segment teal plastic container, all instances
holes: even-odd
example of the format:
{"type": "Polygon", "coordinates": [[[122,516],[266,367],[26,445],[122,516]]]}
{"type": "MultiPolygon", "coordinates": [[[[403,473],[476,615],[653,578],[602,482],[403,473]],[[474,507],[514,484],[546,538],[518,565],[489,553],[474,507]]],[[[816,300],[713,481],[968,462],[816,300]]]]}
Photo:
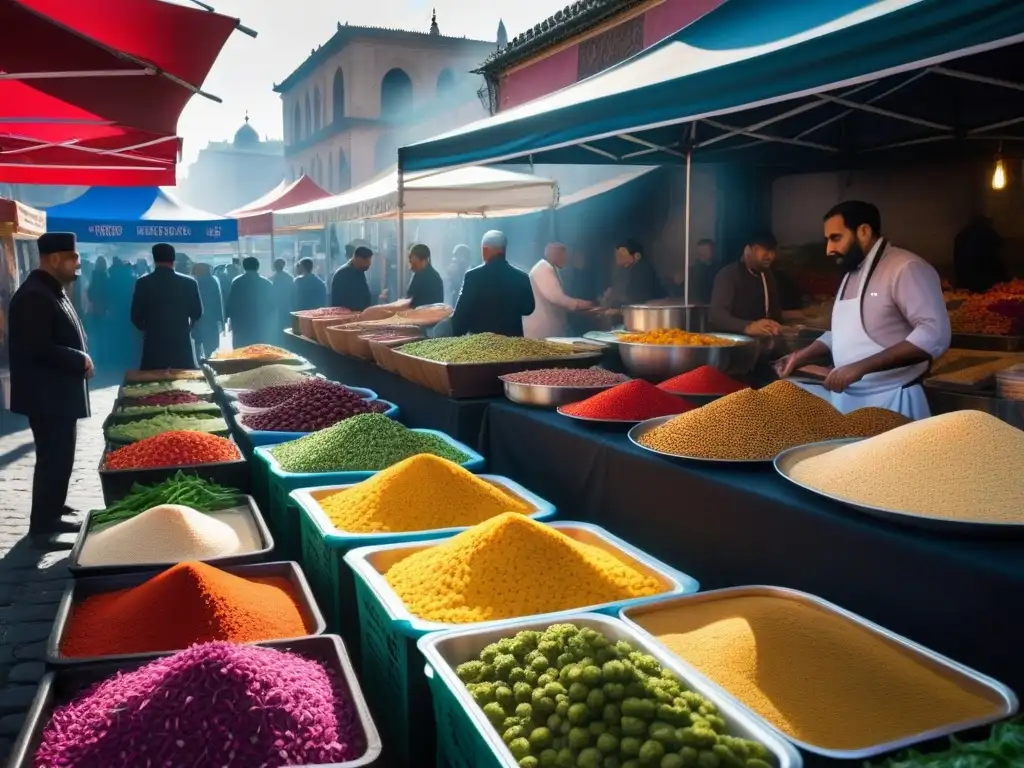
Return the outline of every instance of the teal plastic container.
{"type": "MultiPolygon", "coordinates": [[[[358,636],[357,606],[352,571],[344,561],[344,555],[358,547],[442,539],[464,531],[467,527],[456,527],[401,533],[355,534],[338,530],[321,508],[319,500],[331,493],[350,488],[358,484],[349,484],[303,489],[290,492],[290,504],[298,507],[301,536],[301,558],[315,596],[324,613],[330,631],[338,633],[345,637],[347,646],[354,652],[359,649],[358,636]]],[[[532,493],[523,486],[508,478],[492,475],[479,475],[480,478],[507,491],[532,505],[535,510],[529,517],[542,521],[550,521],[557,514],[554,505],[532,493]]]]}
{"type": "MultiPolygon", "coordinates": [[[[275,445],[296,440],[311,434],[310,432],[284,432],[260,430],[252,430],[241,423],[242,413],[237,416],[238,429],[244,433],[254,446],[275,445]]],[[[399,420],[400,408],[392,402],[381,399],[376,400],[365,398],[370,402],[378,402],[388,405],[387,410],[382,414],[395,420],[399,420]]]]}
{"type": "MultiPolygon", "coordinates": [[[[456,625],[425,621],[411,614],[387,583],[383,575],[391,566],[412,554],[437,543],[420,541],[360,548],[348,552],[343,558],[354,573],[360,630],[362,680],[373,710],[379,714],[385,741],[396,752],[401,765],[412,765],[413,755],[430,753],[436,744],[434,716],[427,679],[423,674],[423,662],[416,645],[419,639],[432,633],[470,627],[477,629],[503,626],[521,621],[517,618],[469,625],[456,625]]],[[[617,601],[524,618],[554,623],[585,611],[614,616],[624,607],[645,604],[669,596],[697,592],[700,586],[695,579],[646,554],[600,527],[581,522],[559,522],[550,526],[581,542],[606,549],[633,560],[635,565],[661,581],[664,590],[652,596],[617,601]]]]}
{"type": "MultiPolygon", "coordinates": [[[[290,559],[299,559],[301,555],[301,537],[298,510],[288,495],[294,490],[327,485],[343,485],[357,483],[370,477],[376,472],[291,473],[284,471],[270,453],[271,446],[261,446],[254,449],[254,464],[262,462],[267,468],[268,503],[266,507],[268,522],[278,544],[278,555],[290,559]]],[[[442,432],[424,429],[415,429],[411,431],[439,437],[469,457],[461,466],[474,473],[481,471],[485,465],[484,456],[442,432]]]]}

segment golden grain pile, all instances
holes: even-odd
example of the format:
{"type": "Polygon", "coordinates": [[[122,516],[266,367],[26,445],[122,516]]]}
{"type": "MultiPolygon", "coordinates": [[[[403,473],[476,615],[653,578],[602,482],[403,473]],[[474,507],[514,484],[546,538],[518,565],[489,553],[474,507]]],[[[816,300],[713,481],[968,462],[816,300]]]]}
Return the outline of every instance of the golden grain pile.
{"type": "Polygon", "coordinates": [[[639,442],[648,447],[665,453],[698,458],[724,460],[771,460],[782,451],[798,445],[832,439],[873,436],[908,422],[906,418],[894,412],[877,408],[865,408],[845,416],[824,400],[787,381],[778,381],[760,390],[745,389],[678,416],[641,437],[639,442]]]}
{"type": "Polygon", "coordinates": [[[912,423],[873,438],[841,447],[795,464],[789,473],[793,480],[852,502],[915,514],[961,521],[995,523],[1024,523],[1024,432],[983,412],[969,410],[944,414],[912,423]]]}

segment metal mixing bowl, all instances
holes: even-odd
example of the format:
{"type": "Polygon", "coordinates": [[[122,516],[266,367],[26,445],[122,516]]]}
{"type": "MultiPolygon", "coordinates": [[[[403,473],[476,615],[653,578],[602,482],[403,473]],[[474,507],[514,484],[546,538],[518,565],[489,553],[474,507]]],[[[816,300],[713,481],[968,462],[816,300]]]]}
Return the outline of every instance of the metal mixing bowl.
{"type": "Polygon", "coordinates": [[[707,325],[708,307],[704,305],[686,305],[678,301],[658,300],[644,304],[628,305],[622,307],[623,324],[626,330],[632,332],[642,332],[666,328],[679,329],[695,332],[705,332],[707,325]]]}
{"type": "Polygon", "coordinates": [[[553,408],[583,400],[615,386],[620,383],[629,380],[623,375],[622,381],[611,384],[592,386],[562,386],[527,384],[511,381],[503,377],[499,377],[503,382],[505,395],[510,400],[518,404],[549,408],[553,408]]]}
{"type": "Polygon", "coordinates": [[[696,346],[637,344],[619,342],[617,346],[624,366],[631,375],[642,378],[660,381],[692,370],[704,365],[708,365],[730,376],[741,376],[751,371],[757,363],[759,349],[757,341],[751,337],[733,334],[708,334],[733,341],[733,346],[696,346]]]}

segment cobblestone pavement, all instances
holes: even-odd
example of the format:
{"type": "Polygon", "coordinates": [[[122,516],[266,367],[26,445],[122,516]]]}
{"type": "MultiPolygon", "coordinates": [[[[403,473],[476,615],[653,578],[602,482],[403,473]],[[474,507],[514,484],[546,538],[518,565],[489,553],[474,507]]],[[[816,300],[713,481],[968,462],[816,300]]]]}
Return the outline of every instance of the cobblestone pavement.
{"type": "MultiPolygon", "coordinates": [[[[67,549],[46,553],[30,548],[27,541],[34,460],[32,437],[24,418],[3,411],[0,426],[0,764],[5,763],[45,668],[45,647],[60,598],[69,575],[66,566],[67,549]]],[[[91,391],[92,417],[79,422],[77,453],[67,504],[83,514],[87,509],[102,507],[102,496],[97,468],[103,445],[101,424],[112,409],[122,375],[100,376],[91,391]]]]}

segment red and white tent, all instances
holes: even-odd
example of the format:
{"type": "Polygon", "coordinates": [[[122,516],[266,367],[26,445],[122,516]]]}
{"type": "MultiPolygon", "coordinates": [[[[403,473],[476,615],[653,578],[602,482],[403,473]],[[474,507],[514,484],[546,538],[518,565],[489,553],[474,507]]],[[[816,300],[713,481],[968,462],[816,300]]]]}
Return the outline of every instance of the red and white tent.
{"type": "Polygon", "coordinates": [[[258,199],[229,213],[228,216],[238,220],[238,233],[240,237],[251,236],[268,236],[273,234],[273,212],[331,197],[330,193],[323,189],[307,175],[303,175],[292,183],[284,181],[272,190],[258,199]]]}

